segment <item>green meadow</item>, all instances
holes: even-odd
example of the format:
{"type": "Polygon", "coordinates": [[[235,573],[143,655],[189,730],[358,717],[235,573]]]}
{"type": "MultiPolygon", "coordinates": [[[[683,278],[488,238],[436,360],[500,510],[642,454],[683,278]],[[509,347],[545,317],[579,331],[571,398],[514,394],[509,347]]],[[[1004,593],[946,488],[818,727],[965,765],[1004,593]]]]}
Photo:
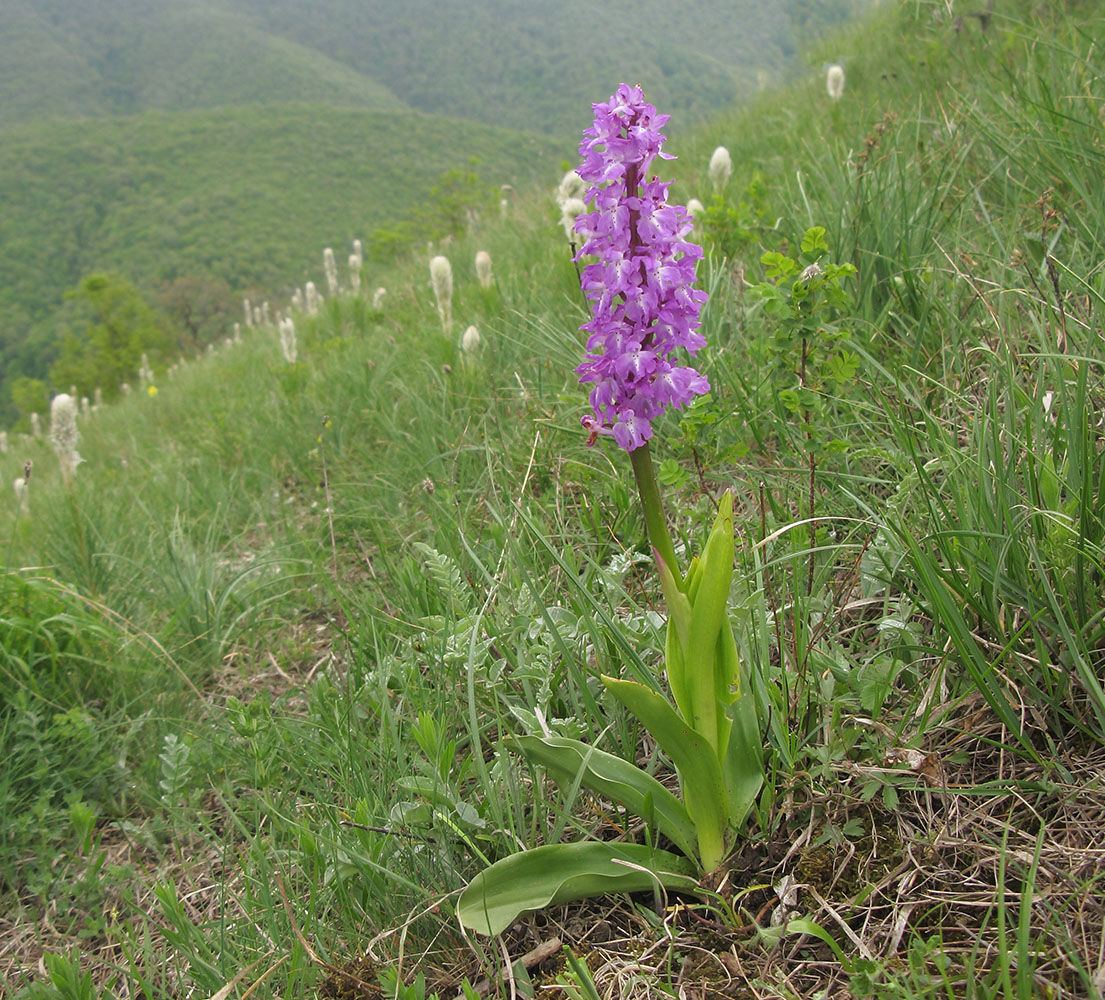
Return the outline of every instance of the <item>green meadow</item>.
{"type": "MultiPolygon", "coordinates": [[[[558,842],[653,843],[654,823],[517,753],[519,735],[573,738],[643,768],[678,793],[674,761],[599,679],[663,675],[667,614],[627,456],[608,441],[585,443],[586,390],[576,382],[588,313],[553,193],[576,147],[544,136],[509,157],[506,131],[463,124],[487,141],[476,181],[453,189],[412,229],[403,208],[312,207],[310,187],[358,182],[346,138],[401,126],[388,109],[314,113],[302,105],[267,123],[249,108],[96,123],[120,142],[180,143],[179,172],[190,172],[188,126],[237,148],[253,128],[284,129],[326,151],[331,176],[270,171],[194,201],[175,199],[168,172],[149,183],[182,240],[200,230],[234,296],[268,294],[274,314],[307,278],[326,296],[317,316],[294,310],[298,360],[286,361],[274,322],[176,365],[155,356],[151,382],[79,419],[81,466],[66,485],[47,439],[10,432],[0,468],[0,993],[23,1000],[444,997],[1100,998],[1105,987],[1105,388],[1101,317],[1105,308],[1105,18],[1090,0],[998,0],[992,12],[917,1],[889,5],[805,54],[810,66],[844,60],[844,96],[831,102],[819,69],[671,137],[657,166],[677,203],[699,198],[704,348],[695,362],[712,384],[708,398],[660,420],[651,447],[678,553],[699,553],[725,490],[732,493],[737,547],[728,613],[758,720],[765,782],[730,854],[692,888],[608,894],[524,912],[494,939],[461,928],[456,899],[474,876],[512,853],[558,842]],[[284,224],[253,234],[267,252],[247,267],[232,253],[234,204],[284,193],[284,224]],[[445,329],[433,296],[423,235],[428,226],[453,268],[452,324],[445,329]],[[366,240],[361,294],[352,293],[336,231],[366,240]],[[718,144],[731,152],[733,175],[715,192],[706,165],[718,144]],[[337,251],[344,290],[327,295],[320,259],[327,242],[337,251]],[[810,265],[837,277],[803,300],[810,265]],[[476,280],[477,251],[492,258],[490,287],[476,280]],[[374,257],[367,227],[381,227],[389,255],[374,257]],[[31,462],[23,506],[11,487],[31,462]]],[[[49,130],[27,124],[0,157],[27,164],[49,130]]],[[[411,179],[428,191],[453,164],[442,158],[411,179]]],[[[64,164],[44,150],[42,174],[64,164]]]]}

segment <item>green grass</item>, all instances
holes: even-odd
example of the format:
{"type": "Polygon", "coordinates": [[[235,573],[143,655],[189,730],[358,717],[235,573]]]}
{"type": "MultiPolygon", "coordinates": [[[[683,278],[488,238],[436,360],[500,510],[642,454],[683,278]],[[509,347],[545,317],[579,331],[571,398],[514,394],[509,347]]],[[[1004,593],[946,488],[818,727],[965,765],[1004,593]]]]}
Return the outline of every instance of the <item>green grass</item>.
{"type": "MultiPolygon", "coordinates": [[[[624,454],[583,446],[575,366],[584,307],[549,194],[520,194],[508,220],[484,217],[446,249],[455,269],[454,329],[443,335],[422,258],[380,269],[385,309],[343,296],[316,318],[297,317],[300,362],[282,362],[274,332],[259,330],[84,421],[76,484],[66,492],[46,445],[24,442],[0,459],[4,491],[31,457],[31,516],[0,509],[0,736],[7,759],[1,880],[6,991],[35,997],[213,995],[241,973],[232,996],[333,996],[390,975],[390,995],[455,994],[463,978],[498,977],[499,948],[460,937],[452,897],[488,860],[555,839],[642,837],[608,802],[558,792],[502,744],[505,735],[546,725],[671,775],[669,765],[603,691],[597,674],[655,669],[663,653],[663,613],[624,454]],[[492,254],[495,285],[481,290],[471,261],[481,248],[492,254]],[[482,350],[466,363],[458,342],[469,322],[480,327],[482,350]]],[[[702,196],[708,152],[725,140],[739,165],[725,200],[741,220],[702,268],[711,401],[665,422],[655,442],[676,538],[697,550],[721,488],[735,490],[739,546],[732,620],[764,714],[768,782],[732,867],[701,900],[609,900],[528,918],[504,940],[512,959],[556,935],[580,957],[573,988],[604,996],[658,996],[684,987],[775,996],[982,997],[1100,995],[1103,537],[1100,219],[1101,83],[1091,70],[1104,25],[1087,6],[1030,18],[1028,5],[1003,7],[984,35],[973,19],[959,36],[925,4],[907,4],[852,42],[845,100],[831,108],[812,79],[670,146],[678,191],[702,196]],[[817,400],[817,431],[848,446],[817,454],[810,533],[810,429],[787,408],[797,355],[751,285],[762,283],[764,250],[794,250],[810,224],[826,226],[831,261],[856,264],[852,303],[822,310],[819,337],[856,355],[857,372],[817,400]],[[764,179],[759,214],[744,193],[756,172],[764,179]]],[[[551,966],[529,973],[541,985],[570,972],[551,966]]]]}

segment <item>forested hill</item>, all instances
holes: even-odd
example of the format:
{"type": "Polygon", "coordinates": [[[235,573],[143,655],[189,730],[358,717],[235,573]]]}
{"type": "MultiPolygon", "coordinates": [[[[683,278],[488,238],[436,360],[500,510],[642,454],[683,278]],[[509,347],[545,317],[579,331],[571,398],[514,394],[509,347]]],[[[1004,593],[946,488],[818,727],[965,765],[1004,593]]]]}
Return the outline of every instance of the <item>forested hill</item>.
{"type": "Polygon", "coordinates": [[[348,255],[353,239],[363,239],[370,268],[382,258],[462,228],[468,210],[497,212],[501,183],[524,188],[557,174],[565,151],[551,139],[412,111],[390,112],[291,104],[219,108],[37,123],[4,128],[0,153],[0,271],[0,428],[16,417],[8,402],[13,384],[21,377],[46,380],[67,336],[83,337],[88,316],[64,296],[89,274],[106,270],[138,287],[187,354],[226,334],[232,321],[240,318],[242,295],[285,301],[294,286],[312,280],[322,285],[322,249],[329,244],[348,255]]]}
{"type": "Polygon", "coordinates": [[[870,0],[681,0],[614,0],[599,6],[579,0],[368,0],[208,0],[174,3],[163,0],[5,0],[0,45],[0,124],[46,117],[128,114],[151,108],[178,110],[246,103],[293,101],[392,110],[402,106],[531,131],[566,134],[585,125],[589,102],[624,78],[644,84],[654,99],[685,123],[713,112],[793,69],[800,37],[870,6],[870,0]]]}

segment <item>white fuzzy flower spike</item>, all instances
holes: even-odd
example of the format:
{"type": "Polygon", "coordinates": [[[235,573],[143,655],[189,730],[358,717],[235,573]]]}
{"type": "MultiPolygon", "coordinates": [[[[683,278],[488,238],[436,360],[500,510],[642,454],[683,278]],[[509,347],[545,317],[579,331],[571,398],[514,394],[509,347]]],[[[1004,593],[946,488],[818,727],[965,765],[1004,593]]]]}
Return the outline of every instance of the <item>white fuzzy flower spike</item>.
{"type": "Polygon", "coordinates": [[[569,242],[573,244],[580,244],[586,241],[586,234],[579,232],[574,228],[577,215],[587,212],[587,206],[580,198],[570,198],[561,203],[562,213],[560,221],[569,242]]]}
{"type": "Polygon", "coordinates": [[[13,488],[20,513],[25,516],[29,516],[30,512],[29,508],[28,485],[26,479],[22,477],[18,477],[13,482],[13,488]]]}
{"type": "Polygon", "coordinates": [[[444,331],[448,333],[452,322],[451,308],[453,291],[453,278],[451,264],[447,257],[438,255],[432,258],[429,265],[432,288],[436,299],[437,307],[444,331]]]}
{"type": "Polygon", "coordinates": [[[557,189],[557,202],[562,205],[567,201],[573,199],[583,199],[587,189],[587,185],[583,180],[577,170],[573,168],[565,173],[557,189]]]}
{"type": "Polygon", "coordinates": [[[727,148],[719,145],[712,154],[709,164],[708,172],[716,192],[721,192],[725,187],[732,172],[732,160],[727,148]]]}
{"type": "Polygon", "coordinates": [[[337,295],[339,289],[337,267],[333,251],[330,247],[324,248],[324,269],[330,297],[332,298],[337,295]]]}
{"type": "Polygon", "coordinates": [[[295,364],[298,356],[296,334],[293,321],[289,318],[282,318],[279,323],[279,338],[281,351],[286,363],[295,364]]]}
{"type": "Polygon", "coordinates": [[[63,480],[66,485],[71,484],[77,467],[81,460],[76,448],[79,438],[77,426],[77,404],[73,397],[63,392],[55,397],[51,405],[50,442],[58,458],[63,480]]]}
{"type": "Polygon", "coordinates": [[[491,287],[492,279],[492,263],[490,255],[487,251],[481,250],[475,255],[475,267],[478,279],[482,288],[486,289],[491,287]]]}
{"type": "Polygon", "coordinates": [[[355,253],[350,255],[349,260],[349,268],[351,289],[354,295],[359,295],[361,286],[361,268],[363,263],[361,257],[355,253]]]}
{"type": "Polygon", "coordinates": [[[838,64],[833,64],[828,67],[826,77],[826,88],[828,95],[832,100],[836,101],[841,99],[843,95],[845,83],[845,76],[843,67],[838,64]]]}
{"type": "Polygon", "coordinates": [[[469,325],[463,334],[460,345],[463,365],[466,369],[471,369],[477,362],[481,341],[480,335],[475,325],[469,325]]]}

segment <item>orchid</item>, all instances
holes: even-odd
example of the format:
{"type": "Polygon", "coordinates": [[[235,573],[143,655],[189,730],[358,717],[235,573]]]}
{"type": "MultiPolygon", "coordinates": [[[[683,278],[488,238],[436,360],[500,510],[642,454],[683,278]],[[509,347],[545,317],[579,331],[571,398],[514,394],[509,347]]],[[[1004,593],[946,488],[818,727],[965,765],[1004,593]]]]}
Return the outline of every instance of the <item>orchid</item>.
{"type": "Polygon", "coordinates": [[[657,677],[645,673],[633,679],[601,674],[605,690],[643,724],[676,768],[681,796],[632,763],[579,740],[544,732],[521,735],[507,742],[571,793],[585,787],[639,815],[653,832],[663,834],[680,854],[643,844],[588,840],[546,844],[500,859],[475,877],[457,899],[457,916],[463,926],[487,935],[501,934],[521,913],[554,903],[612,892],[664,888],[692,891],[697,878],[717,871],[733,849],[764,784],[763,751],[757,700],[727,615],[735,549],[732,493],[724,493],[703,550],[683,572],[679,567],[650,459],[651,422],[669,407],[679,408],[710,389],[706,377],[676,361],[677,350],[693,354],[705,345],[698,316],[707,294],[693,288],[700,248],[688,240],[693,225],[686,208],[667,204],[667,182],[647,177],[652,161],[663,154],[665,116],[645,102],[640,88],[622,84],[607,104],[594,104],[595,124],[584,132],[580,177],[591,184],[585,195],[592,211],[578,214],[573,228],[585,238],[579,256],[597,257],[582,270],[581,285],[592,306],[586,359],[576,370],[582,384],[591,384],[591,413],[582,420],[592,443],[603,434],[629,453],[650,541],[669,616],[664,659],[669,698],[657,677]]]}
{"type": "Polygon", "coordinates": [[[661,151],[666,137],[660,131],[669,118],[645,102],[640,88],[623,84],[607,103],[594,105],[595,119],[579,149],[584,161],[577,171],[591,185],[585,194],[592,211],[577,216],[574,228],[586,238],[577,257],[598,257],[582,269],[581,285],[592,306],[592,319],[580,328],[588,333],[586,360],[576,369],[582,383],[592,385],[590,398],[593,414],[582,418],[593,442],[598,435],[609,435],[627,452],[641,447],[652,435],[652,421],[670,407],[680,408],[710,389],[707,379],[693,368],[677,364],[674,356],[681,347],[693,356],[706,342],[698,332],[700,310],[708,295],[694,288],[696,262],[702,255],[701,247],[688,241],[694,223],[684,206],[667,204],[668,182],[646,178],[654,158],[672,159],[661,151]]]}

